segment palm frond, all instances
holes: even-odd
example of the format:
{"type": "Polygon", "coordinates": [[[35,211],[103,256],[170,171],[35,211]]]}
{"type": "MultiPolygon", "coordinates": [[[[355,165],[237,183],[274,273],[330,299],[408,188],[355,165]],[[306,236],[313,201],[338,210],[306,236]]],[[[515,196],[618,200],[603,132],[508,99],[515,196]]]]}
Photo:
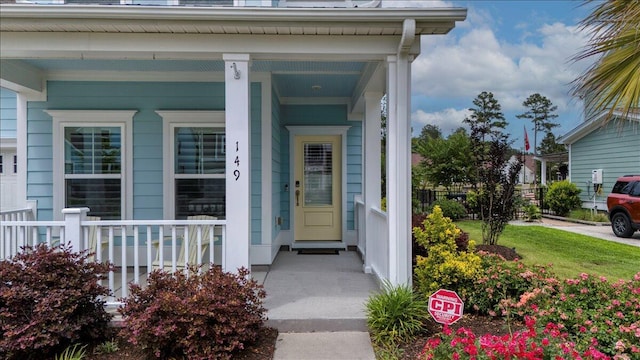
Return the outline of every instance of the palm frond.
{"type": "MultiPolygon", "coordinates": [[[[607,120],[611,118],[615,111],[621,111],[624,117],[640,108],[640,1],[634,0],[610,0],[602,2],[598,1],[592,12],[581,23],[581,30],[590,32],[591,36],[588,45],[581,52],[574,56],[573,60],[578,61],[592,57],[601,56],[598,60],[574,81],[572,93],[584,98],[586,107],[591,114],[597,114],[608,110],[607,120]]],[[[593,4],[595,0],[589,0],[584,4],[593,4]]]]}

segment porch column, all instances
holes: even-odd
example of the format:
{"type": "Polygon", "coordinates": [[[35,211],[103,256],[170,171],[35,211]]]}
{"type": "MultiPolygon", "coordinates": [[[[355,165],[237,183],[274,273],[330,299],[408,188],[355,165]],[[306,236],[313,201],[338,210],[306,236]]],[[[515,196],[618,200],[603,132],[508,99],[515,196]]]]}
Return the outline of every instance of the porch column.
{"type": "Polygon", "coordinates": [[[224,54],[223,59],[225,63],[225,121],[226,143],[226,235],[222,247],[222,267],[224,271],[236,272],[239,267],[249,268],[249,247],[251,230],[250,197],[250,91],[249,68],[250,55],[246,54],[224,54]]]}
{"type": "Polygon", "coordinates": [[[17,167],[16,200],[17,207],[24,207],[27,203],[27,102],[28,100],[26,95],[21,92],[16,92],[16,145],[17,167]]]}
{"type": "Polygon", "coordinates": [[[388,92],[387,147],[387,202],[389,230],[389,279],[392,284],[411,284],[411,194],[411,177],[410,146],[411,142],[410,125],[410,66],[409,55],[400,55],[387,57],[388,67],[388,92]]]}
{"type": "MultiPolygon", "coordinates": [[[[541,179],[541,185],[546,185],[547,173],[546,161],[545,159],[541,159],[541,175],[540,173],[541,179]]],[[[535,165],[535,162],[534,163],[535,165]]]]}
{"type": "Polygon", "coordinates": [[[364,232],[365,240],[365,257],[364,270],[367,274],[372,272],[373,252],[381,252],[387,249],[375,249],[372,242],[373,237],[368,235],[368,229],[374,229],[371,207],[375,207],[380,208],[381,194],[381,121],[380,103],[383,94],[380,92],[367,92],[364,96],[365,100],[364,143],[363,163],[364,167],[363,175],[365,212],[365,227],[358,230],[364,232]]]}

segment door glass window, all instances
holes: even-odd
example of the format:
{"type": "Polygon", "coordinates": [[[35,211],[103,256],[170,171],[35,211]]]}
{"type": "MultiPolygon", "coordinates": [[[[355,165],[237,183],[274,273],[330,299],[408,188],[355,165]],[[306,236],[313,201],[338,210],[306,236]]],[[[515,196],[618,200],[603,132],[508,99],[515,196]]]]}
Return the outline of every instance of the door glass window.
{"type": "Polygon", "coordinates": [[[304,202],[305,206],[321,206],[332,205],[333,194],[332,189],[333,189],[332,182],[333,178],[332,169],[332,143],[304,143],[304,202]]]}

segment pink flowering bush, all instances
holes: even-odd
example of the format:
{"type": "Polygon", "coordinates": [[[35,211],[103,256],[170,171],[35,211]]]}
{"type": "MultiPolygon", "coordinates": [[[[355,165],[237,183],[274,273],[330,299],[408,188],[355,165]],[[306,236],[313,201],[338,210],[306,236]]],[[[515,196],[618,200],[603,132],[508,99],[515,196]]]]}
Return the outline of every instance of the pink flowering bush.
{"type": "Polygon", "coordinates": [[[577,348],[584,349],[596,341],[598,349],[607,355],[626,354],[628,359],[640,359],[640,272],[631,281],[621,281],[611,284],[603,277],[597,277],[587,274],[581,274],[579,278],[566,280],[535,289],[522,295],[520,301],[510,304],[510,310],[520,315],[536,316],[540,322],[558,324],[567,332],[571,340],[575,342],[577,348]]]}
{"type": "Polygon", "coordinates": [[[437,360],[441,359],[470,360],[526,359],[533,360],[544,359],[563,360],[567,359],[596,360],[613,359],[620,360],[629,358],[616,354],[613,358],[597,350],[597,343],[592,344],[584,350],[578,350],[575,343],[569,339],[569,334],[556,324],[550,323],[543,329],[538,332],[535,317],[527,317],[525,321],[527,329],[525,330],[501,336],[491,335],[484,335],[479,337],[470,330],[463,328],[458,329],[455,333],[446,326],[440,337],[434,337],[427,341],[418,359],[423,360],[437,360]]]}
{"type": "Polygon", "coordinates": [[[472,289],[461,293],[469,294],[468,298],[464,299],[466,311],[474,312],[480,314],[494,316],[504,316],[504,300],[517,301],[525,294],[545,285],[551,279],[557,281],[547,266],[528,266],[519,261],[507,261],[498,255],[482,253],[482,274],[474,283],[472,289]]]}

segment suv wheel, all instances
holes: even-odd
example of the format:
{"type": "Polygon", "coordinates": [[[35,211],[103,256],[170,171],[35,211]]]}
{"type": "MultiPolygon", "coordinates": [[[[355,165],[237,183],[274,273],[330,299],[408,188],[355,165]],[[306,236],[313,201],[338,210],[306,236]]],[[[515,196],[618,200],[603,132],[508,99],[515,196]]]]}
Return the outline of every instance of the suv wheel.
{"type": "Polygon", "coordinates": [[[614,214],[611,220],[612,229],[615,235],[624,238],[628,238],[632,236],[634,232],[634,230],[631,225],[629,218],[623,213],[618,213],[614,214]]]}

